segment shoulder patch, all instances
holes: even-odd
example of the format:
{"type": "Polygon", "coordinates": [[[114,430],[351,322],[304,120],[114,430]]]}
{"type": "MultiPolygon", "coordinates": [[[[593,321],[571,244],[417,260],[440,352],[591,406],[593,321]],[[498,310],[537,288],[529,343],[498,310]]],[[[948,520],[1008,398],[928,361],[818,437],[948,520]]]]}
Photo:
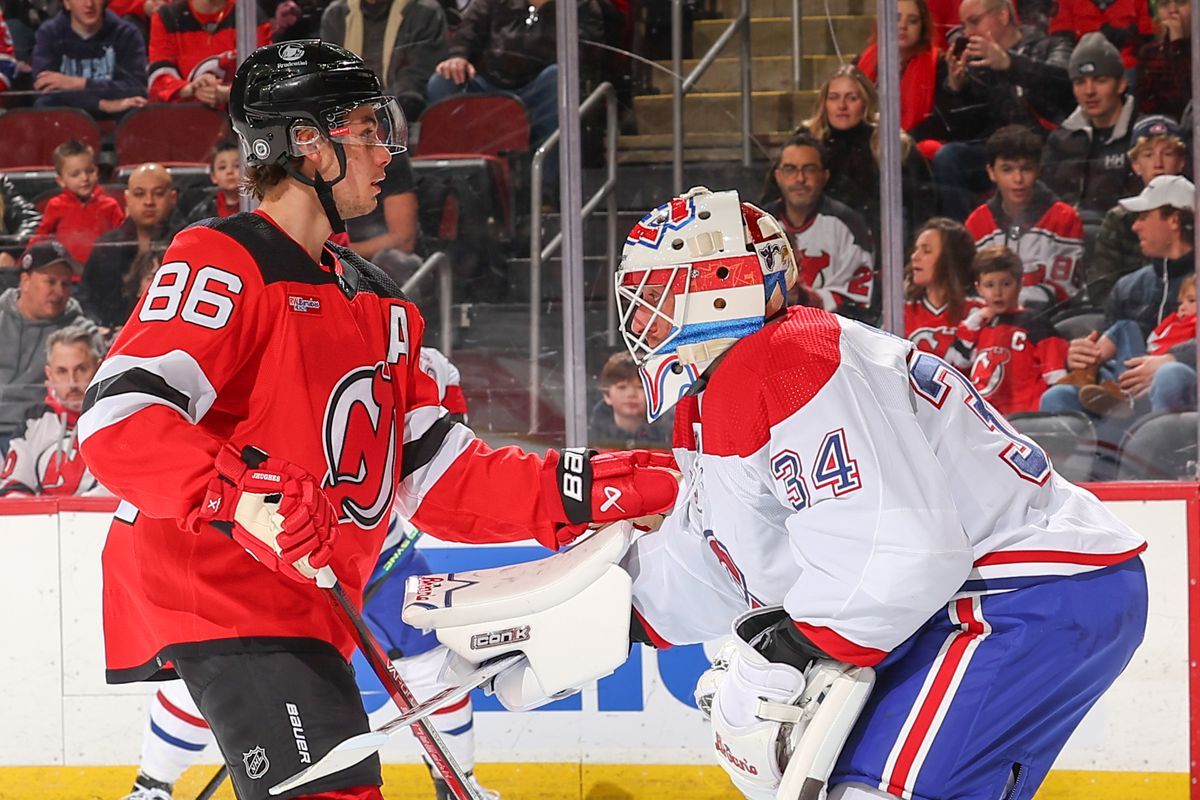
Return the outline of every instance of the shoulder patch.
{"type": "Polygon", "coordinates": [[[771,428],[805,406],[831,378],[840,364],[841,327],[833,315],[818,309],[798,307],[789,309],[785,320],[769,325],[735,345],[714,372],[702,400],[703,452],[719,455],[749,456],[768,442],[771,428]]]}

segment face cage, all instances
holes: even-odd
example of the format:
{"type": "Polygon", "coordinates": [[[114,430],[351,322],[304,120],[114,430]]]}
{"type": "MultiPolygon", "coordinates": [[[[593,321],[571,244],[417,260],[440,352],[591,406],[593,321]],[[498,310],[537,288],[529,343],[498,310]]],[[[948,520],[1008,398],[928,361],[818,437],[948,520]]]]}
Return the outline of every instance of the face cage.
{"type": "Polygon", "coordinates": [[[661,268],[644,270],[638,283],[632,286],[624,284],[624,278],[632,272],[628,270],[618,270],[615,276],[615,292],[620,320],[621,335],[636,364],[640,367],[674,341],[681,331],[685,318],[693,266],[689,262],[661,268]],[[649,302],[641,296],[647,287],[661,284],[647,284],[652,275],[660,275],[667,270],[671,271],[656,302],[649,302]],[[656,345],[649,345],[647,338],[655,322],[660,319],[672,326],[669,334],[656,345]],[[650,315],[640,334],[633,332],[632,325],[638,308],[647,310],[650,315]],[[663,313],[663,307],[670,296],[675,298],[674,315],[663,313]],[[682,289],[678,291],[671,290],[681,270],[685,273],[682,289]]]}
{"type": "Polygon", "coordinates": [[[334,143],[386,148],[394,156],[407,151],[408,125],[402,110],[394,98],[381,96],[370,100],[329,109],[320,114],[326,124],[323,131],[311,125],[295,125],[291,131],[291,155],[302,156],[311,140],[305,141],[305,132],[314,132],[334,143]],[[370,105],[374,111],[373,118],[368,116],[353,122],[349,121],[352,113],[365,105],[370,105]],[[371,122],[376,123],[371,131],[371,122]]]}

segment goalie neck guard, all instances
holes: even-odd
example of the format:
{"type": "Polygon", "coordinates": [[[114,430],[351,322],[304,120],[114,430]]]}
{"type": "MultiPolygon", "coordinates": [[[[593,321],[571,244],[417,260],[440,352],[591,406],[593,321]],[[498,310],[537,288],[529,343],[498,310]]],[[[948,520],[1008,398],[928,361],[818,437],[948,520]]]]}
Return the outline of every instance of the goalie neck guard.
{"type": "Polygon", "coordinates": [[[786,296],[798,273],[790,242],[777,219],[741,199],[736,191],[714,192],[699,186],[648,213],[627,236],[614,282],[623,338],[640,371],[647,398],[647,416],[651,423],[672,407],[716,359],[740,339],[755,332],[786,306],[786,296]]]}
{"type": "Polygon", "coordinates": [[[335,206],[331,187],[346,176],[345,144],[383,147],[395,155],[407,150],[407,123],[395,99],[384,94],[379,80],[358,55],[335,45],[317,40],[304,40],[264,46],[251,53],[237,70],[231,88],[229,111],[233,128],[240,140],[245,165],[281,167],[297,180],[314,187],[335,233],[344,232],[344,223],[335,206]],[[312,178],[304,175],[294,166],[293,159],[309,154],[321,139],[331,144],[338,162],[338,173],[330,179],[317,172],[312,178]],[[362,106],[370,106],[373,113],[351,115],[362,106]]]}

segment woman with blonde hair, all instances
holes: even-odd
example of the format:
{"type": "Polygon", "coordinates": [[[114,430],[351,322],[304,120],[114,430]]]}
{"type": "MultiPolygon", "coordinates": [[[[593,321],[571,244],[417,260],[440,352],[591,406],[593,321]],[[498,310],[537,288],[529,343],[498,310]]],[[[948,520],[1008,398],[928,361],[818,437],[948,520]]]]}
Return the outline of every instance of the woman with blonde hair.
{"type": "MultiPolygon", "coordinates": [[[[826,193],[864,215],[876,238],[880,233],[879,190],[879,128],[878,95],[872,82],[855,66],[847,64],[838,68],[820,90],[811,115],[799,126],[823,142],[827,152],[830,177],[825,189],[826,193]]],[[[905,243],[911,241],[912,232],[934,213],[936,193],[928,163],[905,133],[897,132],[901,138],[902,173],[904,205],[905,243]]]]}

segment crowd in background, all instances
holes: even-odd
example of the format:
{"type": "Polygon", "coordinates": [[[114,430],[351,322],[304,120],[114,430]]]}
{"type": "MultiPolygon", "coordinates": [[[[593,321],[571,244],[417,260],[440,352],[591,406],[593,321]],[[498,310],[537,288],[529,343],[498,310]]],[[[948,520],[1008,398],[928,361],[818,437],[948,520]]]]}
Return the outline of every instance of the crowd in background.
{"type": "MultiPolygon", "coordinates": [[[[1195,286],[1192,244],[1190,4],[1179,0],[898,0],[906,335],[968,374],[981,395],[1006,414],[1075,411],[1089,415],[1114,438],[1143,415],[1195,409],[1195,286]],[[1094,329],[1068,336],[1061,320],[1088,313],[1094,329]]],[[[0,105],[76,108],[94,117],[105,136],[98,148],[73,138],[57,143],[53,159],[55,188],[33,196],[0,171],[0,453],[8,451],[0,492],[51,491],[52,480],[31,487],[20,461],[49,459],[44,449],[29,456],[28,439],[56,418],[61,436],[47,438],[58,465],[73,458],[74,392],[90,378],[86,368],[58,370],[66,351],[85,367],[98,358],[152,280],[171,235],[191,221],[238,211],[240,163],[236,140],[212,141],[205,180],[184,182],[172,164],[145,163],[116,173],[110,149],[113,127],[150,104],[189,103],[224,111],[236,58],[234,0],[4,0],[0,20],[0,105]]],[[[455,92],[511,92],[526,106],[534,146],[557,129],[554,0],[264,0],[257,4],[259,43],[319,37],[361,54],[412,119],[455,92]]],[[[880,320],[878,47],[874,41],[827,77],[766,174],[761,204],[781,220],[793,241],[802,279],[790,299],[877,324],[880,320]]],[[[389,166],[379,209],[348,227],[346,242],[403,282],[420,265],[422,218],[410,159],[398,156],[389,166]]],[[[664,56],[654,36],[671,5],[667,0],[578,0],[581,39],[620,49],[638,41],[647,57],[664,56]]],[[[614,355],[597,375],[601,396],[590,425],[598,442],[667,442],[663,422],[649,428],[633,407],[643,401],[634,365],[614,355]]],[[[612,76],[615,62],[594,47],[582,58],[612,76]]],[[[689,16],[703,16],[708,3],[689,2],[689,16]]],[[[629,80],[617,80],[627,113],[629,80]]]]}

